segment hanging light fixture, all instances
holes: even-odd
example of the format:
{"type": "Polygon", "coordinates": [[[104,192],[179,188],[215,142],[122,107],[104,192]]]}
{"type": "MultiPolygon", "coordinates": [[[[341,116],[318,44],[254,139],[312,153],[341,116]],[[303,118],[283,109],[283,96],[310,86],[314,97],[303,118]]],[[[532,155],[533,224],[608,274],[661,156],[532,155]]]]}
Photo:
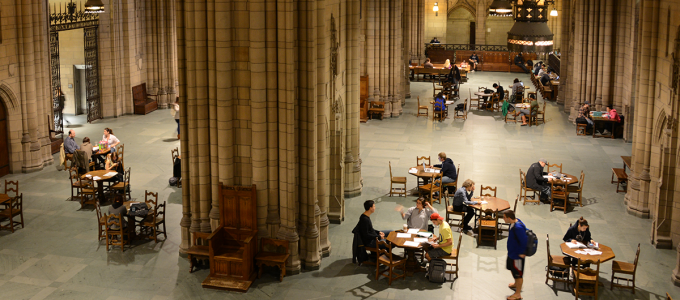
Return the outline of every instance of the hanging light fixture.
{"type": "Polygon", "coordinates": [[[435,16],[438,16],[439,7],[438,6],[438,2],[435,2],[433,8],[434,13],[435,11],[435,16]]]}
{"type": "Polygon", "coordinates": [[[85,4],[85,13],[103,13],[104,11],[104,5],[102,1],[103,0],[88,0],[85,4]]]}
{"type": "Polygon", "coordinates": [[[550,16],[555,17],[559,16],[558,15],[558,11],[556,9],[556,3],[553,7],[552,11],[550,12],[550,16]]]}
{"type": "Polygon", "coordinates": [[[508,17],[512,16],[512,4],[506,0],[494,0],[490,6],[489,9],[489,15],[492,16],[504,17],[508,17]]]}
{"type": "Polygon", "coordinates": [[[508,50],[512,52],[522,52],[547,53],[553,50],[553,35],[547,24],[548,12],[548,5],[554,3],[554,1],[546,0],[516,0],[513,12],[515,23],[508,33],[508,43],[507,41],[508,50]]]}

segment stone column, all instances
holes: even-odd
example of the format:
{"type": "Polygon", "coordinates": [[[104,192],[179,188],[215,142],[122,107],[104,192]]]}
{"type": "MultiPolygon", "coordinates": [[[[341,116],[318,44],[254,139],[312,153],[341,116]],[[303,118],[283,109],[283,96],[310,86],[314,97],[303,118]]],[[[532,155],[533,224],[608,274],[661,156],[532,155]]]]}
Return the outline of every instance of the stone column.
{"type": "Polygon", "coordinates": [[[148,79],[147,86],[149,93],[158,94],[158,100],[159,108],[167,108],[169,103],[174,103],[176,95],[175,86],[177,79],[177,45],[175,37],[176,33],[175,0],[160,0],[158,1],[149,1],[145,2],[146,8],[146,51],[148,59],[146,66],[148,79]]]}
{"type": "MultiPolygon", "coordinates": [[[[361,58],[359,51],[359,19],[361,2],[358,0],[350,0],[348,3],[348,33],[346,38],[348,47],[347,52],[347,81],[348,83],[345,112],[345,136],[344,134],[345,143],[344,147],[336,148],[337,150],[344,149],[343,156],[339,162],[344,164],[343,170],[344,174],[343,179],[344,197],[355,197],[361,195],[362,188],[360,148],[359,93],[359,66],[361,58]]],[[[341,222],[345,218],[344,199],[336,195],[335,199],[338,206],[333,215],[338,217],[333,219],[341,222]]],[[[378,80],[369,75],[369,82],[378,80]]],[[[369,3],[362,2],[366,5],[369,3]]],[[[366,14],[362,15],[366,18],[366,14]]]]}

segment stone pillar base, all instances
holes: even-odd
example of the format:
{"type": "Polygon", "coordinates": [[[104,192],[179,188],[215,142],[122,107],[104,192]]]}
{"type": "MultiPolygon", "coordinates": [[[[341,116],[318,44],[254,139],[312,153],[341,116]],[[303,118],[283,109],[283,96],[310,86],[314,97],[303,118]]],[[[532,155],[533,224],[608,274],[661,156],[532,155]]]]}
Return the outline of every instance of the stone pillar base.
{"type": "Polygon", "coordinates": [[[670,237],[664,236],[657,236],[653,242],[654,244],[656,249],[672,249],[672,240],[670,237]]]}
{"type": "Polygon", "coordinates": [[[359,196],[362,194],[362,187],[360,186],[356,188],[351,190],[345,190],[344,192],[344,196],[347,198],[351,198],[359,196]]]}
{"type": "Polygon", "coordinates": [[[341,224],[344,220],[344,216],[343,218],[340,212],[329,212],[328,215],[329,222],[333,224],[341,224]]]}
{"type": "Polygon", "coordinates": [[[643,212],[645,211],[640,211],[633,209],[635,208],[627,207],[627,210],[628,214],[633,215],[639,218],[645,219],[649,219],[650,218],[650,214],[649,211],[643,212]]]}

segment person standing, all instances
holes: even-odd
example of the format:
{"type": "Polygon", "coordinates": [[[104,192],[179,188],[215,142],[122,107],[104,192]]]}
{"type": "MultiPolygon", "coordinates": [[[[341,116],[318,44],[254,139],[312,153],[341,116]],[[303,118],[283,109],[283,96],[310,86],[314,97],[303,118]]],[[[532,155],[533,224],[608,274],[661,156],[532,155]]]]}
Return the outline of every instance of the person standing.
{"type": "Polygon", "coordinates": [[[455,192],[452,205],[452,210],[456,212],[466,212],[463,221],[463,231],[466,232],[472,229],[472,227],[468,225],[470,221],[474,216],[474,210],[467,206],[478,204],[478,201],[471,201],[475,189],[473,180],[467,179],[459,189],[455,192]]]}
{"type": "Polygon", "coordinates": [[[521,291],[523,283],[523,277],[525,261],[525,255],[528,239],[525,225],[518,219],[516,219],[514,211],[510,210],[504,212],[503,218],[505,222],[511,224],[510,227],[507,242],[508,256],[506,262],[506,267],[511,273],[515,281],[507,286],[516,291],[506,299],[510,300],[522,299],[521,295],[521,291]]]}
{"type": "Polygon", "coordinates": [[[433,208],[429,202],[422,198],[418,198],[416,201],[416,206],[409,208],[405,213],[402,205],[398,205],[396,209],[400,213],[403,220],[407,220],[407,224],[408,228],[412,228],[424,230],[428,230],[428,221],[433,213],[439,213],[435,208],[433,208]]]}
{"type": "Polygon", "coordinates": [[[177,139],[180,139],[180,117],[179,108],[180,110],[179,103],[179,98],[178,96],[172,108],[172,113],[177,124],[177,139]]]}
{"type": "Polygon", "coordinates": [[[526,183],[527,187],[540,192],[540,201],[546,202],[550,200],[551,192],[551,186],[548,184],[549,180],[543,176],[543,169],[547,163],[547,159],[541,158],[538,163],[533,163],[528,170],[526,176],[526,183]]]}

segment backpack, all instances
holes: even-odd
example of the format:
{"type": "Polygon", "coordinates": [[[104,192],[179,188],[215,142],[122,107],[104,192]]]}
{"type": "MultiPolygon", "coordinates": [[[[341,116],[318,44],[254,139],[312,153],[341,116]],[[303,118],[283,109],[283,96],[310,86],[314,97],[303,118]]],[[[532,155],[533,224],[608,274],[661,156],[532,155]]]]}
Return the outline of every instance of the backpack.
{"type": "Polygon", "coordinates": [[[176,186],[179,179],[178,177],[171,177],[169,180],[169,184],[172,186],[176,186]]]}
{"type": "Polygon", "coordinates": [[[442,259],[433,259],[429,262],[428,273],[429,281],[435,283],[444,283],[446,280],[445,276],[446,266],[446,262],[442,259]]]}
{"type": "Polygon", "coordinates": [[[524,254],[527,256],[533,256],[537,251],[538,244],[538,240],[536,234],[531,230],[527,228],[525,224],[527,238],[527,246],[524,254]]]}

